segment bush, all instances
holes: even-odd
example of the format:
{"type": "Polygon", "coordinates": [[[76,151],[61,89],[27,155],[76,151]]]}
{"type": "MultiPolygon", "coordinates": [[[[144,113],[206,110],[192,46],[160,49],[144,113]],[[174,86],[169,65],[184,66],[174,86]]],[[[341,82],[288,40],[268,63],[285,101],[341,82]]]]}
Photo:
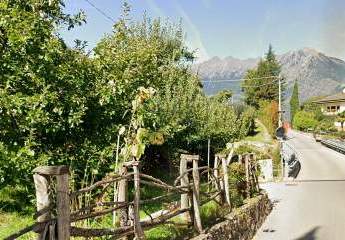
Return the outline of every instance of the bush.
{"type": "Polygon", "coordinates": [[[315,114],[311,112],[302,111],[298,111],[295,116],[293,120],[293,125],[296,129],[304,131],[310,129],[314,129],[317,127],[318,123],[318,122],[315,117],[315,114]]]}
{"type": "Polygon", "coordinates": [[[271,136],[275,136],[275,132],[278,126],[278,103],[275,101],[261,101],[259,105],[258,116],[259,119],[266,127],[271,136]]]}
{"type": "MultiPolygon", "coordinates": [[[[70,48],[54,33],[65,25],[69,28],[82,23],[83,19],[81,13],[73,17],[63,13],[63,1],[37,1],[3,0],[0,5],[0,118],[0,189],[6,185],[31,187],[28,192],[32,191],[32,169],[40,165],[69,165],[72,172],[74,187],[85,186],[104,177],[108,173],[114,171],[114,163],[117,141],[120,129],[126,128],[120,138],[120,147],[126,150],[133,144],[132,151],[121,151],[120,161],[128,161],[127,152],[135,152],[139,157],[152,146],[157,146],[157,151],[168,148],[175,149],[184,149],[190,152],[198,152],[207,139],[211,139],[213,149],[223,147],[226,143],[245,137],[253,122],[253,111],[249,110],[238,115],[227,102],[209,98],[203,93],[199,79],[190,71],[194,54],[185,47],[181,26],[145,18],[140,22],[128,22],[129,8],[125,5],[123,16],[114,26],[112,33],[100,41],[91,57],[84,52],[84,45],[79,42],[75,48],[70,48]]],[[[144,156],[141,162],[150,163],[152,159],[144,156]]]]}

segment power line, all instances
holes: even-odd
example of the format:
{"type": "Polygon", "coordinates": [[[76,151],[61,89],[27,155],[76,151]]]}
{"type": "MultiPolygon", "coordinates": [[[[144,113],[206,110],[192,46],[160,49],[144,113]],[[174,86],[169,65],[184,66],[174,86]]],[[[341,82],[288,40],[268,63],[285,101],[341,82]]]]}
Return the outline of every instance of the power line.
{"type": "Polygon", "coordinates": [[[269,76],[265,77],[251,78],[241,78],[237,79],[223,80],[201,80],[204,82],[214,82],[212,83],[219,82],[238,82],[248,80],[253,80],[266,79],[275,78],[278,76],[269,76]]]}
{"type": "Polygon", "coordinates": [[[255,88],[263,86],[271,85],[277,83],[277,80],[274,81],[269,83],[257,85],[252,85],[242,86],[240,87],[247,88],[254,87],[255,88]]]}
{"type": "MultiPolygon", "coordinates": [[[[276,84],[278,80],[276,80],[272,81],[273,82],[257,85],[248,85],[240,86],[243,88],[251,88],[249,87],[257,88],[263,86],[271,85],[276,84]]],[[[216,83],[222,83],[220,82],[213,82],[216,83]]]]}
{"type": "Polygon", "coordinates": [[[89,0],[85,0],[86,2],[94,8],[102,15],[113,23],[117,21],[111,17],[104,12],[104,11],[99,8],[94,4],[90,1],[89,0]]]}

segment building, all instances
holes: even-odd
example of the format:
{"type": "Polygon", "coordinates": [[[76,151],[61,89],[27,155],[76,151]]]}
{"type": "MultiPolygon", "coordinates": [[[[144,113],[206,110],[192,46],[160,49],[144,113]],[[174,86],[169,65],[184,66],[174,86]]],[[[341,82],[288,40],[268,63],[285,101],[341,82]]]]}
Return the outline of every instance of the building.
{"type": "MultiPolygon", "coordinates": [[[[340,113],[345,111],[345,88],[342,92],[337,94],[328,96],[313,102],[320,104],[322,113],[327,116],[335,116],[339,114],[340,113]]],[[[335,122],[335,126],[338,128],[341,128],[341,123],[339,122],[335,122]]]]}

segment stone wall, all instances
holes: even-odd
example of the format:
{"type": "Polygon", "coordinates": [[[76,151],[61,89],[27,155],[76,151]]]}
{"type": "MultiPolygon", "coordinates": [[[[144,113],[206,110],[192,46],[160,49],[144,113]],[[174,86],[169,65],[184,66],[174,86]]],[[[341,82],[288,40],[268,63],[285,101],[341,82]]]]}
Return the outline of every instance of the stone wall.
{"type": "Polygon", "coordinates": [[[226,220],[217,224],[213,226],[204,233],[196,237],[192,238],[192,240],[227,240],[231,239],[236,240],[251,240],[254,236],[256,232],[260,227],[272,209],[272,204],[268,197],[266,193],[263,194],[248,200],[245,205],[235,210],[225,217],[226,220]]]}

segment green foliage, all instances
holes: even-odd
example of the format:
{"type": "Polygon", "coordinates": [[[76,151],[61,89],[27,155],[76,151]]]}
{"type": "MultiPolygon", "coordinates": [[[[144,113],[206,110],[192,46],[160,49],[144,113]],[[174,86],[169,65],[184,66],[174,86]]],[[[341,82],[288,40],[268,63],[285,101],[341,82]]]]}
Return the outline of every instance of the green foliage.
{"type": "Polygon", "coordinates": [[[290,118],[292,122],[296,113],[299,109],[299,99],[298,84],[297,79],[294,84],[293,90],[290,102],[290,118]]]}
{"type": "Polygon", "coordinates": [[[264,159],[268,159],[269,157],[270,156],[266,153],[262,151],[256,147],[251,145],[245,144],[240,146],[235,150],[235,154],[237,154],[241,155],[249,153],[254,153],[256,157],[257,160],[264,159]]]}
{"type": "Polygon", "coordinates": [[[71,166],[74,187],[84,186],[103,177],[114,169],[114,163],[117,139],[120,134],[121,162],[133,157],[151,161],[144,156],[151,146],[169,147],[193,152],[209,138],[213,149],[223,148],[225,144],[244,137],[253,125],[254,111],[250,109],[238,113],[224,100],[230,96],[229,92],[220,94],[220,98],[207,98],[202,91],[200,81],[190,70],[193,53],[185,47],[182,28],[180,26],[144,17],[141,22],[129,22],[129,7],[125,6],[123,15],[113,28],[113,32],[102,39],[95,49],[93,57],[89,57],[84,51],[84,44],[78,40],[76,48],[69,48],[55,32],[62,27],[71,28],[85,21],[83,12],[73,16],[63,13],[63,1],[55,0],[49,1],[29,0],[31,1],[5,0],[0,3],[0,183],[0,187],[11,185],[27,186],[27,192],[32,192],[32,169],[40,165],[54,165],[65,164],[71,166]]]}
{"type": "Polygon", "coordinates": [[[296,129],[304,131],[305,130],[310,129],[314,129],[317,127],[318,123],[317,119],[315,118],[315,114],[311,112],[302,111],[298,111],[295,115],[293,122],[293,125],[296,129]]]}
{"type": "Polygon", "coordinates": [[[0,30],[1,35],[0,74],[0,165],[0,187],[3,183],[14,185],[32,180],[31,169],[38,165],[66,163],[69,155],[73,155],[76,160],[76,152],[82,151],[77,145],[88,144],[83,137],[88,128],[84,124],[88,114],[89,105],[92,101],[89,93],[93,87],[93,82],[88,79],[95,77],[94,69],[91,59],[87,58],[80,50],[67,48],[64,42],[54,34],[57,27],[65,25],[69,28],[80,24],[83,20],[81,13],[74,17],[62,13],[62,1],[13,1],[5,0],[0,3],[0,30]]]}
{"type": "Polygon", "coordinates": [[[244,93],[246,103],[257,108],[258,108],[261,100],[269,101],[278,100],[278,95],[279,85],[277,79],[281,71],[281,67],[278,62],[276,58],[271,45],[270,44],[266,57],[259,62],[257,67],[248,71],[245,77],[246,80],[243,82],[242,86],[244,93]]]}
{"type": "Polygon", "coordinates": [[[324,118],[323,120],[319,121],[319,122],[316,128],[317,131],[332,132],[338,131],[337,130],[334,124],[335,119],[331,117],[327,117],[329,118],[324,118]]]}
{"type": "Polygon", "coordinates": [[[301,107],[302,111],[310,113],[313,117],[312,117],[317,123],[315,127],[316,132],[321,131],[332,132],[336,131],[336,129],[334,123],[337,119],[340,120],[342,119],[341,115],[336,117],[332,116],[327,116],[322,113],[320,104],[315,103],[315,101],[319,99],[321,97],[316,97],[318,98],[312,98],[303,103],[301,107]]]}
{"type": "Polygon", "coordinates": [[[273,173],[274,177],[281,177],[282,175],[281,157],[281,154],[280,149],[281,151],[279,144],[275,144],[277,145],[270,149],[268,154],[270,154],[272,158],[273,162],[273,173]]]}
{"type": "Polygon", "coordinates": [[[258,117],[260,121],[264,124],[267,129],[267,130],[271,136],[275,136],[275,132],[278,126],[278,106],[277,102],[273,101],[261,101],[259,104],[258,117]]]}
{"type": "Polygon", "coordinates": [[[231,90],[223,90],[219,92],[214,96],[212,98],[217,101],[221,103],[230,103],[231,101],[231,99],[233,95],[231,90]]]}
{"type": "Polygon", "coordinates": [[[327,118],[329,118],[323,114],[321,110],[321,105],[314,102],[314,101],[320,99],[318,98],[312,98],[306,101],[305,101],[301,107],[302,110],[307,112],[311,112],[314,113],[315,117],[318,121],[321,121],[327,118]]]}

